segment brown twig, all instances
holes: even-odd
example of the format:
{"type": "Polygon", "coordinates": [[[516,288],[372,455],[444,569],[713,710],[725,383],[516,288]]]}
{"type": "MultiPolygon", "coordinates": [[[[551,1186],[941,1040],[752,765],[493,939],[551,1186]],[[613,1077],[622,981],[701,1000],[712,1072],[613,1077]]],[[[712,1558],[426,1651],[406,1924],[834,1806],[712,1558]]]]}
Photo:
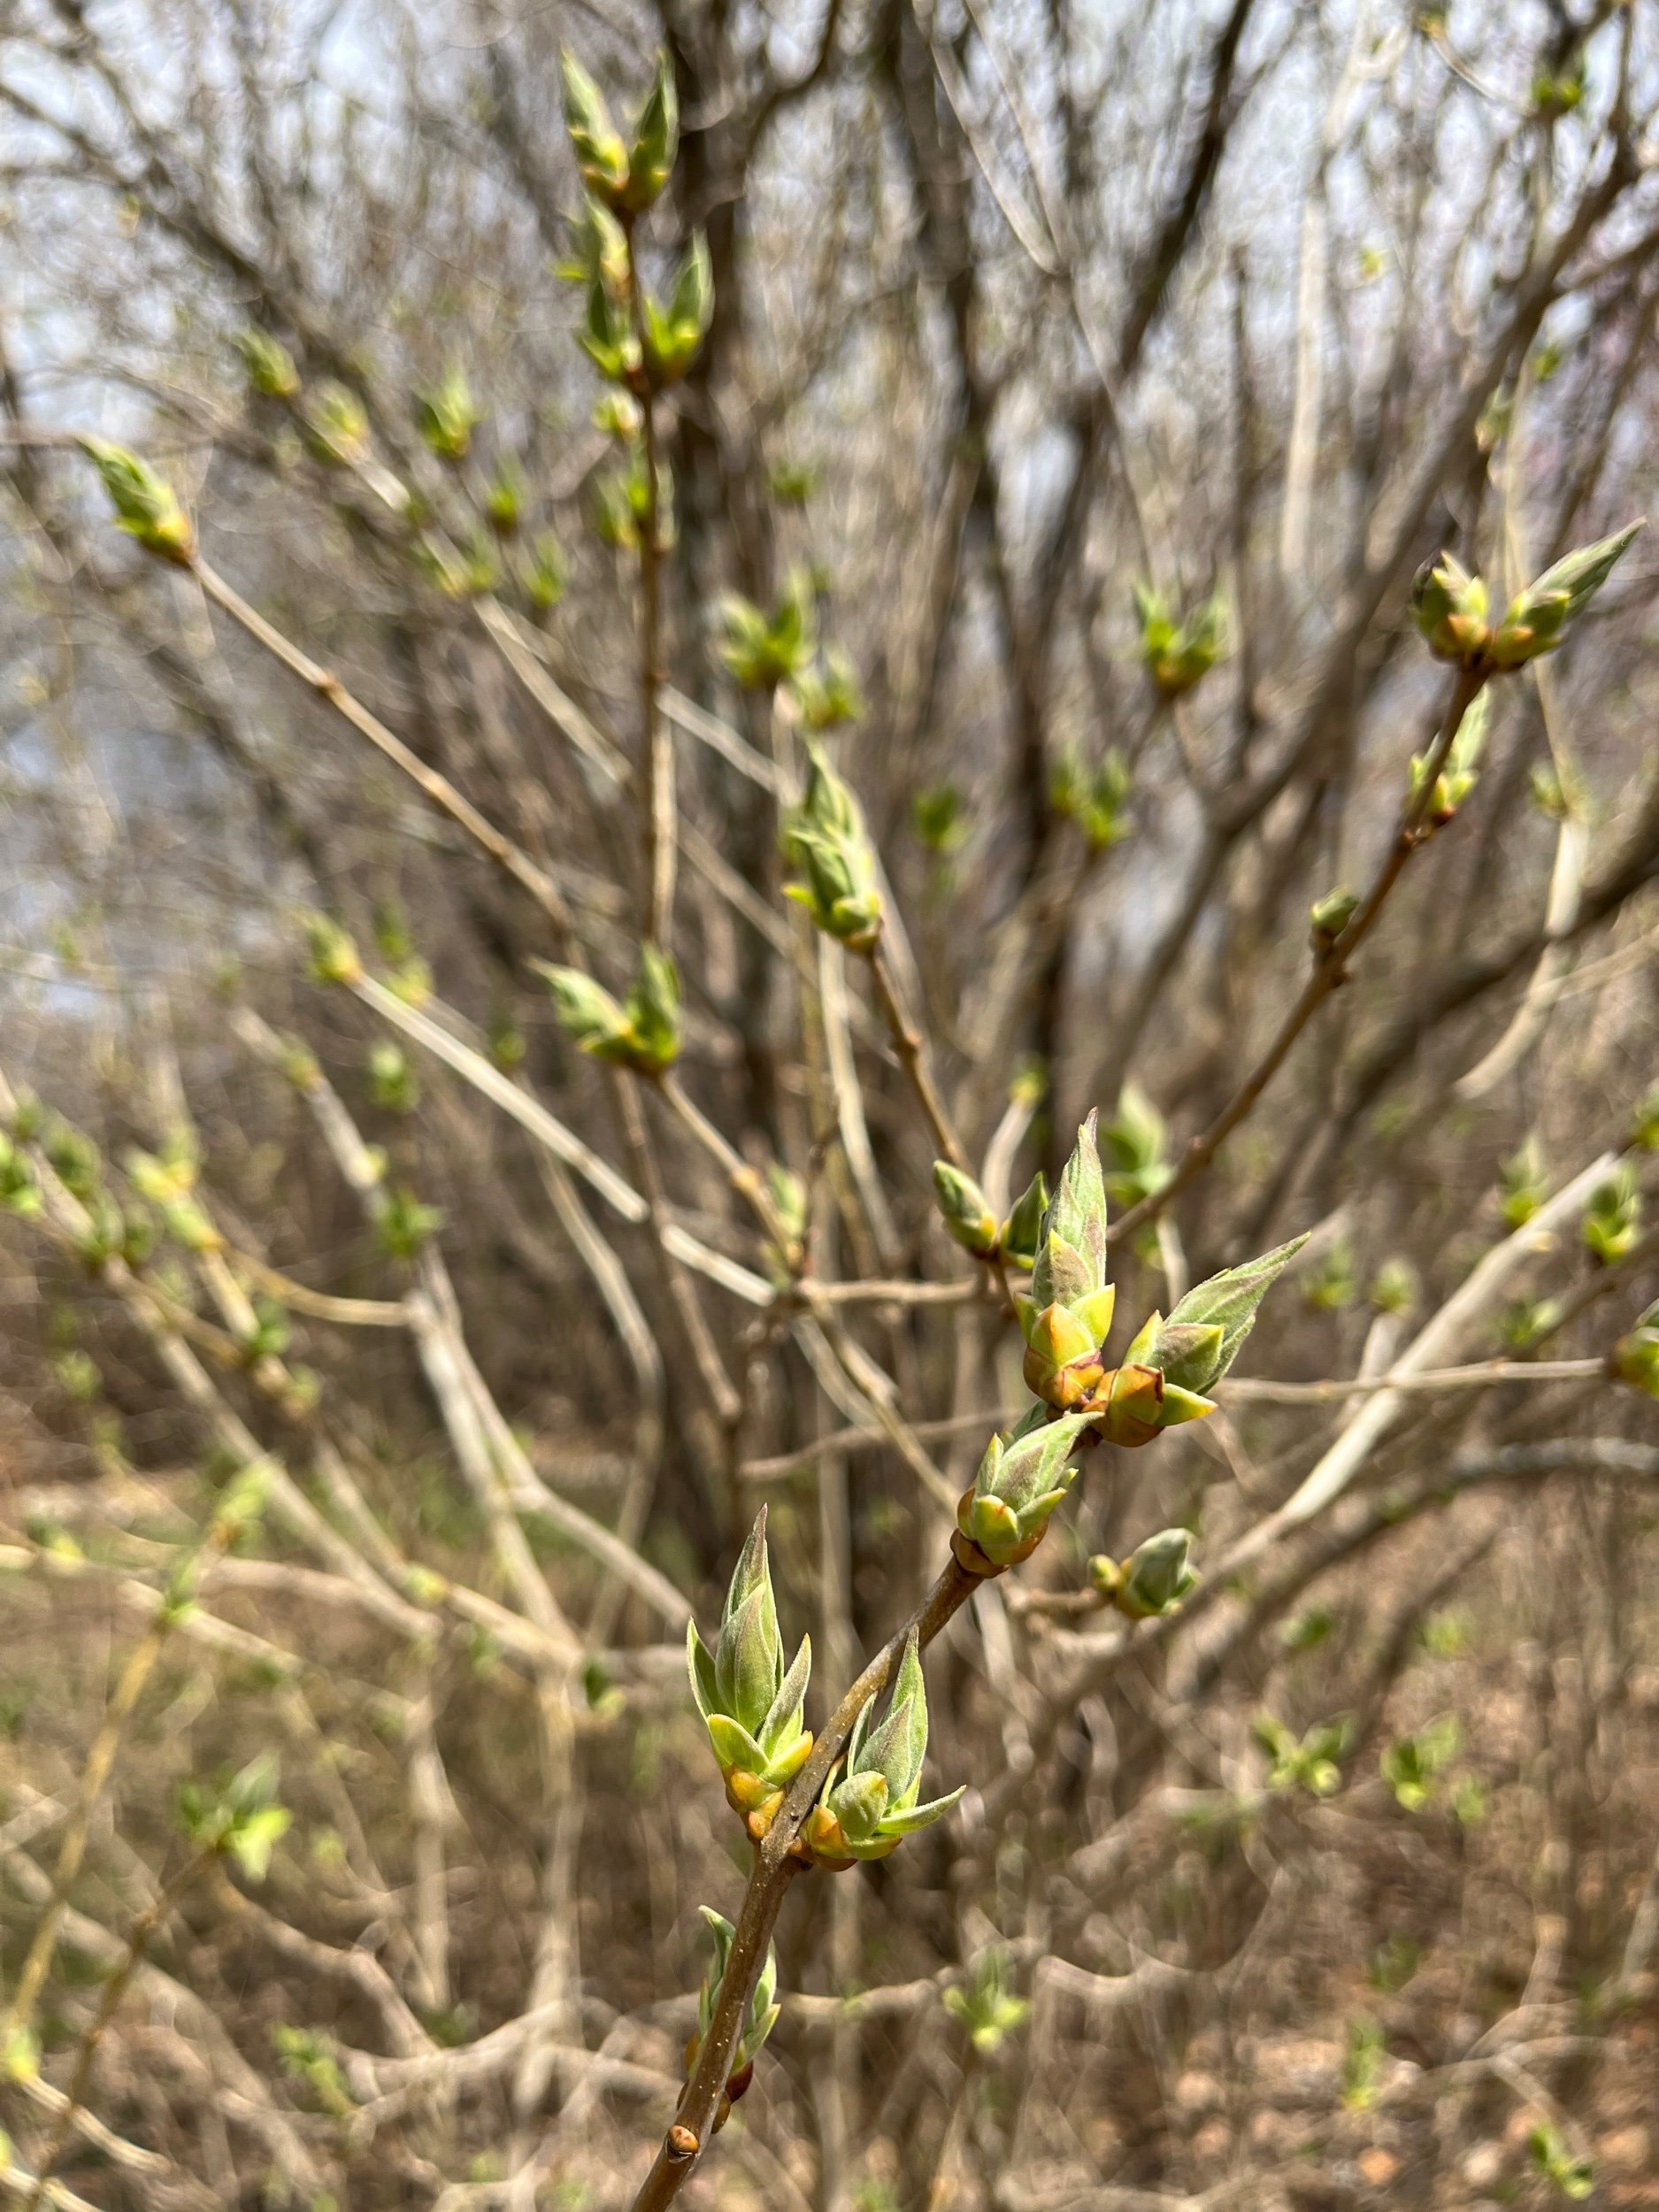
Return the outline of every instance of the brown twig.
{"type": "Polygon", "coordinates": [[[464,796],[449,780],[423,761],[344,687],[338,677],[315,662],[272,626],[200,557],[191,554],[188,569],[208,598],[414,782],[431,803],[464,830],[513,881],[526,892],[565,936],[571,931],[570,915],[554,880],[464,796]]]}
{"type": "Polygon", "coordinates": [[[879,938],[866,956],[874,989],[897,1056],[927,1122],[935,1146],[940,1155],[962,1171],[968,1172],[968,1162],[935,1087],[926,1062],[925,1040],[907,1017],[885,949],[879,938]]]}
{"type": "Polygon", "coordinates": [[[99,2045],[144,1958],[151,1937],[177,1899],[216,1855],[216,1848],[211,1846],[197,1851],[175,1879],[164,1888],[134,1923],[122,1960],[107,1980],[96,2016],[82,2038],[63,2106],[41,2157],[25,2212],[35,2212],[49,2193],[51,2172],[64,2148],[81,2106],[99,2045]]]}

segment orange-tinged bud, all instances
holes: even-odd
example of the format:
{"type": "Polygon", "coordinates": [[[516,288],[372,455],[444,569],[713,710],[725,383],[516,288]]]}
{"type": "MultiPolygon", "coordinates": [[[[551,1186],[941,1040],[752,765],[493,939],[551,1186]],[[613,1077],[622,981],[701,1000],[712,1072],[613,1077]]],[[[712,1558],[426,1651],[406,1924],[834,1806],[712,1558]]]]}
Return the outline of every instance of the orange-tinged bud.
{"type": "Polygon", "coordinates": [[[1166,1381],[1158,1369],[1133,1364],[1118,1368],[1103,1378],[1091,1402],[1098,1409],[1097,1425],[1105,1440],[1127,1448],[1148,1444],[1159,1432],[1159,1417],[1166,1381]]]}

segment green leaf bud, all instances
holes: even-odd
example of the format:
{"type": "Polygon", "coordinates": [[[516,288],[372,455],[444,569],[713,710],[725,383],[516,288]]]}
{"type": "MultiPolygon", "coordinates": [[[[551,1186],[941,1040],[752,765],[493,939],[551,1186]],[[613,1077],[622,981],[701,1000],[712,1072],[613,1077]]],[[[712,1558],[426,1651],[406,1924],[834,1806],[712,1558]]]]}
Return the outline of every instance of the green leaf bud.
{"type": "Polygon", "coordinates": [[[400,1045],[393,1040],[380,1040],[371,1046],[368,1066],[370,1094],[373,1104],[381,1110],[406,1115],[415,1110],[419,1100],[419,1083],[407,1055],[400,1045]]]}
{"type": "Polygon", "coordinates": [[[621,1059],[630,1027],[622,1006],[609,992],[581,971],[535,961],[531,964],[550,987],[559,1025],[580,1049],[612,1061],[621,1059]]]}
{"type": "Polygon", "coordinates": [[[999,1572],[1027,1557],[1043,1536],[1053,1512],[1074,1481],[1077,1471],[1071,1455],[1088,1417],[1079,1413],[991,1438],[972,1485],[959,1501],[955,1552],[960,1563],[977,1573],[999,1572]]]}
{"type": "Polygon", "coordinates": [[[1513,1231],[1524,1226],[1540,1210],[1548,1191],[1548,1171],[1541,1143],[1535,1133],[1530,1133],[1515,1153],[1500,1164],[1500,1213],[1506,1226],[1513,1231]]]}
{"type": "Polygon", "coordinates": [[[973,2049],[983,2056],[995,2053],[1008,2035],[1024,2024],[1032,2010],[1029,2002],[1010,1993],[1007,1986],[1007,1955],[994,1946],[980,1956],[965,1987],[946,1989],[941,1999],[945,2009],[965,2026],[973,2049]]]}
{"type": "Polygon", "coordinates": [[[422,1202],[409,1190],[399,1188],[388,1192],[375,1225],[380,1243],[392,1256],[412,1262],[422,1248],[441,1227],[444,1218],[442,1210],[422,1202]]]}
{"type": "Polygon", "coordinates": [[[810,1639],[803,1639],[794,1660],[786,1670],[767,1555],[764,1509],[751,1532],[729,1586],[715,1651],[710,1654],[692,1622],[687,1629],[687,1663],[692,1691],[726,1783],[728,1801],[743,1816],[752,1839],[760,1839],[782,1801],[783,1789],[806,1760],[813,1738],[803,1726],[803,1702],[810,1672],[810,1639]]]}
{"type": "Polygon", "coordinates": [[[680,990],[678,971],[672,956],[649,941],[642,945],[637,978],[626,1003],[629,1064],[644,1071],[659,1072],[670,1067],[678,1056],[681,1044],[680,990]]]}
{"type": "Polygon", "coordinates": [[[1310,909],[1310,942],[1316,956],[1323,957],[1332,950],[1341,937],[1360,905],[1359,895],[1346,887],[1340,887],[1325,895],[1310,909]]]}
{"type": "Polygon", "coordinates": [[[538,533],[517,565],[518,579],[531,605],[541,614],[550,611],[563,598],[568,576],[568,565],[560,541],[551,530],[538,533]]]}
{"type": "Polygon", "coordinates": [[[618,301],[602,276],[596,273],[588,287],[586,324],[577,339],[603,377],[615,383],[625,384],[640,372],[642,357],[639,339],[626,304],[618,301]]]}
{"type": "Polygon", "coordinates": [[[964,844],[969,832],[962,793],[955,784],[948,782],[925,787],[915,795],[911,805],[911,826],[918,840],[928,851],[947,858],[964,844]]]}
{"type": "Polygon", "coordinates": [[[293,398],[301,389],[301,380],[293,357],[279,341],[257,326],[248,326],[235,334],[234,342],[242,355],[250,384],[264,396],[284,400],[293,398]]]}
{"type": "Polygon", "coordinates": [[[882,911],[874,860],[855,799],[817,747],[809,741],[810,774],[803,801],[786,813],[782,833],[783,849],[795,872],[785,887],[786,895],[805,908],[818,928],[855,950],[871,950],[880,934],[882,911]]]}
{"type": "Polygon", "coordinates": [[[1316,1265],[1305,1276],[1301,1287],[1303,1301],[1311,1310],[1322,1312],[1344,1311],[1353,1307],[1361,1295],[1352,1245],[1344,1238],[1337,1238],[1327,1247],[1316,1265]]]}
{"type": "Polygon", "coordinates": [[[770,690],[801,673],[810,664],[816,648],[815,600],[810,580],[799,572],[792,575],[783,597],[769,617],[739,593],[724,594],[718,603],[724,633],[719,657],[737,681],[747,689],[770,690]]]}
{"type": "Polygon", "coordinates": [[[1096,765],[1087,764],[1076,747],[1067,746],[1060,754],[1050,774],[1048,798],[1053,812],[1078,825],[1095,851],[1105,851],[1130,836],[1133,828],[1125,810],[1134,779],[1127,757],[1118,748],[1110,749],[1096,765]]]}
{"type": "Polygon", "coordinates": [[[634,144],[627,157],[624,203],[632,212],[642,212],[652,205],[668,182],[675,163],[679,141],[679,108],[672,64],[667,49],[659,49],[656,78],[635,125],[634,144]]]}
{"type": "MultiPolygon", "coordinates": [[[[1477,766],[1489,731],[1492,703],[1491,692],[1483,688],[1465,709],[1443,764],[1436,777],[1422,818],[1428,824],[1438,827],[1450,821],[1475,787],[1477,766]]],[[[1417,755],[1411,758],[1409,790],[1413,802],[1421,801],[1428,777],[1429,756],[1417,755]]]]}
{"type": "Polygon", "coordinates": [[[1561,2195],[1570,2201],[1584,2201],[1593,2194],[1595,2185],[1595,2170],[1590,2158],[1576,2154],[1560,2130],[1553,2123],[1544,2122],[1534,2127],[1528,2137],[1528,2154],[1537,2172],[1561,2195]]]}
{"type": "Polygon", "coordinates": [[[97,470],[122,530],[155,556],[187,566],[196,549],[193,530],[171,487],[130,451],[96,437],[83,435],[77,442],[97,470]]]}
{"type": "Polygon", "coordinates": [[[602,394],[595,404],[592,419],[595,429],[624,446],[629,446],[640,436],[642,426],[642,414],[638,402],[626,390],[614,389],[602,394]]]}
{"type": "Polygon", "coordinates": [[[838,648],[827,648],[818,663],[801,670],[789,680],[803,729],[820,734],[858,720],[864,711],[864,703],[851,662],[838,648]]]}
{"type": "Polygon", "coordinates": [[[1040,1242],[1041,1221],[1050,1201],[1046,1177],[1041,1168],[1015,1204],[1006,1221],[1002,1225],[997,1240],[1004,1257],[1011,1266],[1029,1270],[1033,1266],[1040,1242]]]}
{"type": "Polygon", "coordinates": [[[1256,1259],[1224,1271],[1187,1292],[1169,1316],[1170,1326],[1186,1324],[1219,1325],[1223,1333],[1213,1369],[1198,1380],[1183,1370],[1177,1379],[1183,1388],[1209,1390],[1228,1371],[1251,1328],[1265,1295],[1286,1266],[1307,1241],[1305,1234],[1291,1240],[1256,1259]]]}
{"type": "Polygon", "coordinates": [[[1120,1092],[1117,1114],[1101,1133],[1102,1151],[1106,1165],[1104,1187],[1110,1202],[1126,1209],[1162,1191],[1170,1178],[1167,1123],[1141,1086],[1130,1080],[1120,1092]]]}
{"type": "Polygon", "coordinates": [[[963,1789],[925,1805],[918,1801],[928,1732],[927,1710],[917,1632],[912,1629],[891,1687],[886,1717],[872,1728],[874,1698],[862,1710],[849,1739],[844,1776],[832,1772],[803,1833],[810,1854],[831,1864],[887,1855],[903,1837],[933,1823],[962,1796],[963,1789]]]}
{"type": "Polygon", "coordinates": [[[1144,1540],[1122,1564],[1120,1578],[1111,1594],[1112,1602],[1131,1619],[1161,1617],[1176,1611],[1198,1584],[1200,1578],[1191,1568],[1192,1536],[1185,1528],[1169,1528],[1144,1540]]]}
{"type": "Polygon", "coordinates": [[[501,454],[485,491],[485,511],[491,528],[501,536],[514,535],[522,523],[528,494],[523,472],[513,454],[501,454]]]}
{"type": "Polygon", "coordinates": [[[349,467],[359,465],[369,456],[368,420],[359,400],[345,385],[329,379],[311,389],[302,419],[308,440],[317,457],[327,464],[349,467]]]}
{"type": "Polygon", "coordinates": [[[625,205],[629,180],[628,151],[615,127],[603,93],[568,48],[560,53],[565,119],[579,171],[585,185],[599,202],[614,209],[625,205]]]}
{"type": "Polygon", "coordinates": [[[1367,1295],[1370,1303],[1379,1314],[1407,1314],[1417,1305],[1419,1293],[1417,1272],[1408,1259],[1396,1256],[1385,1261],[1373,1276],[1367,1295]]]}
{"type": "Polygon", "coordinates": [[[615,215],[601,202],[585,197],[580,212],[571,221],[571,248],[568,258],[557,265],[556,273],[564,280],[586,286],[598,280],[616,301],[626,303],[631,296],[633,276],[627,234],[615,215]]]}
{"type": "Polygon", "coordinates": [[[1626,1256],[1634,1248],[1640,1234],[1641,1199],[1632,1166],[1624,1160],[1593,1194],[1582,1221],[1582,1238],[1586,1248],[1602,1264],[1611,1264],[1626,1256]]]}
{"type": "Polygon", "coordinates": [[[1617,1340],[1609,1363],[1616,1378],[1650,1397],[1659,1398],[1659,1301],[1647,1308],[1629,1332],[1617,1340]]]}
{"type": "Polygon", "coordinates": [[[1567,629],[1601,588],[1644,523],[1640,519],[1610,536],[1570,553],[1523,590],[1511,603],[1491,641],[1491,660],[1501,669],[1513,669],[1539,656],[1556,649],[1564,641],[1567,629]]]}
{"type": "Polygon", "coordinates": [[[311,975],[319,983],[352,986],[362,978],[362,964],[357,949],[349,933],[325,915],[308,916],[305,924],[311,975]]]}
{"type": "Polygon", "coordinates": [[[935,1160],[933,1171],[935,1199],[944,1225],[950,1237],[972,1256],[987,1259],[996,1253],[998,1225],[980,1187],[974,1179],[944,1160],[935,1160]]]}
{"type": "MultiPolygon", "coordinates": [[[[1026,1386],[1047,1403],[1063,1411],[1085,1404],[1102,1380],[1103,1365],[1101,1348],[1110,1329],[1116,1293],[1111,1285],[1069,1307],[1055,1302],[1040,1307],[1033,1297],[1018,1300],[1017,1309],[1026,1346],[1022,1370],[1026,1386]]],[[[1038,1268],[1052,1267],[1053,1240],[1038,1256],[1038,1268]]]]}
{"type": "Polygon", "coordinates": [[[1141,627],[1141,657],[1161,697],[1171,701],[1180,698],[1194,687],[1229,649],[1228,604],[1224,593],[1218,590],[1177,618],[1164,596],[1149,585],[1136,585],[1133,596],[1141,627]]]}
{"type": "Polygon", "coordinates": [[[1097,1143],[1097,1114],[1092,1110],[1078,1132],[1077,1139],[1043,1221],[1043,1240],[1037,1255],[1032,1295],[1046,1301],[1047,1283],[1040,1287],[1048,1253],[1056,1239],[1079,1256],[1087,1281],[1083,1295],[1093,1295],[1106,1286],[1107,1196],[1097,1143]]]}
{"type": "Polygon", "coordinates": [[[687,254],[678,273],[665,309],[647,292],[642,301],[645,332],[645,365],[657,386],[668,386],[685,374],[694,362],[708,330],[713,310],[712,267],[705,234],[700,231],[695,233],[687,254]]]}
{"type": "Polygon", "coordinates": [[[1466,664],[1480,660],[1486,655],[1492,635],[1488,617],[1488,596],[1485,581],[1469,572],[1450,553],[1443,553],[1419,572],[1413,587],[1410,608],[1418,628],[1437,657],[1466,664]]]}

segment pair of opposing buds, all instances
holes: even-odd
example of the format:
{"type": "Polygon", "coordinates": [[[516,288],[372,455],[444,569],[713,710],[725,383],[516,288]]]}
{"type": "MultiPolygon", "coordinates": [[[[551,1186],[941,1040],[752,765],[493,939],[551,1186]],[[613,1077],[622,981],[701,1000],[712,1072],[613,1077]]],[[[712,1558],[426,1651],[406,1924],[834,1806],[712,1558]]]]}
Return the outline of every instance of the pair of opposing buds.
{"type": "MultiPolygon", "coordinates": [[[[793,1661],[787,1664],[769,1568],[763,1508],[733,1574],[712,1654],[691,1623],[687,1651],[692,1689],[725,1783],[726,1796],[755,1842],[763,1839],[781,1809],[786,1791],[806,1762],[815,1740],[803,1722],[811,1659],[810,1638],[803,1638],[793,1661]]],[[[912,1632],[896,1671],[885,1716],[877,1724],[874,1696],[857,1716],[844,1759],[833,1769],[802,1829],[795,1848],[803,1858],[833,1870],[888,1855],[905,1836],[933,1824],[961,1797],[961,1790],[928,1803],[920,1802],[920,1782],[928,1735],[927,1707],[917,1637],[912,1632]]]]}
{"type": "Polygon", "coordinates": [[[1015,1296],[1016,1310],[1025,1346],[1023,1378],[1039,1402],[1008,1435],[993,1438],[972,1486],[960,1502],[954,1548],[960,1564],[981,1575],[995,1574],[1029,1556],[1075,1477],[1074,1452],[1094,1438],[1129,1448],[1146,1445],[1165,1429],[1209,1416],[1216,1402],[1206,1394],[1231,1367],[1269,1288],[1304,1240],[1299,1238],[1193,1288],[1166,1317],[1154,1312],[1115,1363],[1109,1360],[1107,1343],[1115,1310],[1116,1289],[1107,1279],[1107,1195],[1091,1113],[1040,1224],[1028,1293],[1015,1296]]]}

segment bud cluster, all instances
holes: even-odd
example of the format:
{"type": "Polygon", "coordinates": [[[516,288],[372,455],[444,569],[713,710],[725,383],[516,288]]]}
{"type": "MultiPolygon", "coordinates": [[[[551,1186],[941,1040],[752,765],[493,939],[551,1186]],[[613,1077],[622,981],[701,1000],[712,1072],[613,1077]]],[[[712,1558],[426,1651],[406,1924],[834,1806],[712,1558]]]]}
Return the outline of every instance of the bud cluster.
{"type": "Polygon", "coordinates": [[[1610,1265],[1627,1256],[1640,1239],[1641,1217],[1641,1196],[1632,1166],[1623,1161],[1593,1194],[1582,1221],[1582,1237],[1586,1247],[1601,1264],[1610,1265]]]}
{"type": "MultiPolygon", "coordinates": [[[[1143,1446],[1166,1429],[1208,1416],[1215,1408],[1208,1393],[1233,1364],[1268,1289],[1305,1240],[1298,1239],[1193,1288],[1167,1317],[1151,1314],[1116,1364],[1108,1365],[1106,1341],[1114,1315],[1115,1288],[1107,1279],[1108,1185],[1091,1113],[1038,1227],[1029,1290],[1014,1302],[1025,1347],[1023,1376],[1040,1404],[1005,1436],[993,1437],[972,1486],[960,1500],[953,1548],[959,1564],[979,1575],[994,1575],[1029,1556],[1076,1476],[1072,1453],[1093,1436],[1126,1448],[1143,1446]]],[[[1133,1618],[1169,1610],[1195,1586],[1187,1532],[1165,1530],[1123,1563],[1094,1562],[1096,1587],[1133,1618]]],[[[1164,1123],[1148,1101],[1126,1092],[1111,1141],[1117,1185],[1131,1199],[1158,1190],[1166,1178],[1164,1123]]],[[[972,1181],[940,1164],[934,1179],[948,1226],[970,1250],[1010,1252],[1017,1240],[1013,1217],[991,1239],[993,1217],[972,1181]]],[[[1032,1208],[1039,1188],[1035,1184],[1015,1213],[1032,1208]]]]}
{"type": "Polygon", "coordinates": [[[1107,1367],[1103,1343],[1111,1321],[1116,1293],[1105,1281],[1106,1198],[1092,1118],[1083,1129],[1048,1216],[1028,1295],[1016,1302],[1027,1348],[1023,1371],[1029,1388],[1058,1411],[1084,1413],[1106,1441],[1127,1447],[1142,1446],[1164,1429],[1207,1416],[1215,1408],[1206,1394],[1233,1363],[1266,1292],[1303,1240],[1299,1239],[1240,1267],[1229,1270],[1187,1293],[1167,1319],[1155,1312],[1130,1343],[1118,1366],[1107,1367]]]}
{"type": "Polygon", "coordinates": [[[1193,1541],[1190,1531],[1179,1527],[1165,1529],[1143,1541],[1125,1560],[1118,1563],[1102,1555],[1089,1560],[1090,1578],[1099,1594],[1131,1620],[1160,1617],[1176,1611],[1202,1579],[1191,1566],[1193,1541]]]}
{"type": "Polygon", "coordinates": [[[1133,772],[1126,756],[1118,748],[1110,748],[1096,764],[1087,764],[1075,748],[1067,748],[1060,756],[1049,780],[1049,803],[1055,813],[1077,824],[1096,852],[1106,850],[1132,834],[1126,809],[1133,785],[1133,772]]]}
{"type": "Polygon", "coordinates": [[[1339,1762],[1349,1748],[1353,1730],[1346,1718],[1315,1724],[1300,1738],[1277,1717],[1263,1712],[1253,1724],[1252,1732],[1271,1762],[1267,1786],[1274,1792],[1300,1788],[1317,1799],[1331,1796],[1340,1788],[1342,1778],[1339,1762]]]}
{"type": "Polygon", "coordinates": [[[1193,689],[1226,652],[1229,634],[1227,600],[1219,589],[1178,617],[1164,595],[1148,584],[1134,587],[1134,599],[1141,628],[1141,657],[1161,698],[1176,700],[1193,689]]]}
{"type": "Polygon", "coordinates": [[[963,1787],[931,1802],[918,1803],[928,1732],[927,1708],[917,1635],[912,1629],[894,1683],[886,1716],[878,1726],[871,1725],[877,1699],[869,1700],[853,1727],[844,1764],[832,1770],[803,1831],[802,1841],[812,1859],[833,1869],[887,1855],[904,1837],[934,1823],[964,1794],[963,1787]]]}
{"type": "Polygon", "coordinates": [[[455,466],[465,460],[470,449],[472,433],[482,419],[464,372],[458,365],[451,365],[435,387],[416,395],[417,424],[429,449],[439,458],[455,466]]]}
{"type": "Polygon", "coordinates": [[[947,1233],[973,1256],[989,1262],[1001,1258],[1016,1268],[1029,1269],[1033,1264],[1048,1196],[1046,1179],[1041,1169],[1008,1215],[1000,1224],[979,1184],[967,1172],[945,1161],[935,1160],[933,1169],[935,1201],[947,1233]]]}
{"type": "Polygon", "coordinates": [[[852,662],[836,647],[818,648],[817,614],[818,578],[812,570],[799,566],[790,571],[783,593],[770,614],[739,593],[725,593],[718,603],[722,635],[718,647],[718,659],[744,689],[770,694],[784,689],[792,714],[804,731],[818,736],[859,719],[865,707],[852,662]]]}
{"type": "Polygon", "coordinates": [[[1000,1572],[1028,1557],[1045,1534],[1049,1518],[1076,1479],[1071,1455],[1089,1420],[1083,1413],[1050,1418],[1042,1407],[1035,1407],[1007,1437],[993,1435],[972,1484],[961,1498],[952,1546],[958,1563],[980,1576],[1000,1572]]]}
{"type": "Polygon", "coordinates": [[[786,895],[806,909],[818,928],[857,952],[873,949],[882,927],[882,910],[874,856],[856,801],[844,782],[833,772],[819,746],[808,742],[809,774],[802,802],[789,809],[783,822],[782,846],[795,875],[785,887],[786,895]]]}
{"type": "Polygon", "coordinates": [[[1486,583],[1445,552],[1420,571],[1412,591],[1412,612],[1418,627],[1437,657],[1467,665],[1509,672],[1561,646],[1571,626],[1607,580],[1642,525],[1640,519],[1612,535],[1568,554],[1514,597],[1501,621],[1492,621],[1486,583]]]}
{"type": "Polygon", "coordinates": [[[641,948],[637,979],[622,1003],[583,971],[533,961],[552,992],[560,1025],[580,1049],[606,1062],[652,1076],[664,1072],[678,1058],[681,1041],[680,991],[677,968],[671,956],[648,941],[641,948]]]}
{"type": "Polygon", "coordinates": [[[566,125],[588,201],[577,225],[574,257],[565,272],[588,286],[587,317],[580,342],[602,375],[614,384],[657,389],[674,382],[689,368],[706,334],[712,309],[712,273],[706,238],[698,231],[675,275],[666,304],[639,282],[630,242],[633,224],[658,199],[672,172],[679,144],[679,111],[672,64],[665,50],[659,53],[654,83],[634,124],[631,142],[625,142],[596,84],[569,51],[562,57],[566,125]]]}
{"type": "Polygon", "coordinates": [[[724,636],[718,649],[721,661],[737,682],[747,690],[769,691],[803,673],[810,664],[816,647],[816,618],[812,580],[803,570],[791,572],[781,597],[770,615],[735,591],[722,595],[718,608],[724,636]]]}
{"type": "Polygon", "coordinates": [[[782,1804],[784,1790],[809,1756],[814,1738],[803,1726],[803,1704],[811,1663],[810,1638],[804,1637],[793,1662],[786,1667],[766,1548],[766,1510],[762,1508],[733,1576],[713,1655],[703,1645],[694,1621],[687,1625],[687,1659],[692,1691],[725,1781],[727,1798],[756,1841],[763,1838],[782,1804]]]}
{"type": "Polygon", "coordinates": [[[188,565],[195,549],[194,532],[170,485],[131,451],[94,436],[82,436],[79,441],[81,449],[95,465],[115,511],[119,527],[150,552],[180,565],[188,565]]]}
{"type": "Polygon", "coordinates": [[[1491,692],[1482,689],[1464,710],[1444,760],[1429,785],[1430,757],[1413,756],[1410,764],[1410,798],[1415,804],[1427,795],[1422,818],[1428,825],[1440,827],[1449,822],[1476,786],[1478,764],[1490,727],[1491,692]]]}

